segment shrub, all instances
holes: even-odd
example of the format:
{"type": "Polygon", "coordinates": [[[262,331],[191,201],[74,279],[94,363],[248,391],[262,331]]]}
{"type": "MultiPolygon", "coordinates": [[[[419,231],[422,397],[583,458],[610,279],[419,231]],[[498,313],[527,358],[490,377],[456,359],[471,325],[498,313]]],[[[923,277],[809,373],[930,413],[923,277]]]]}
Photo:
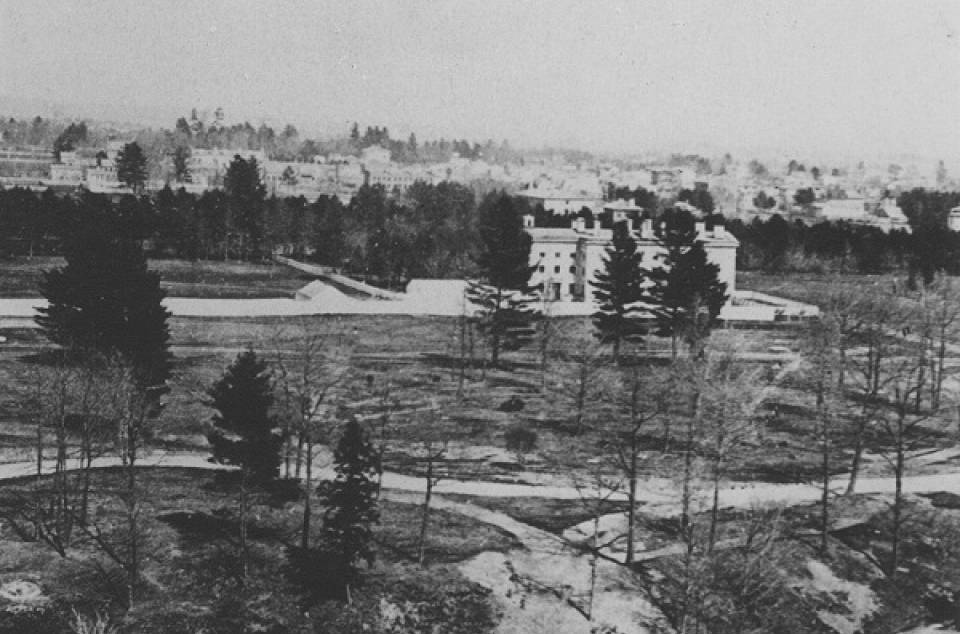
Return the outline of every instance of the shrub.
{"type": "Polygon", "coordinates": [[[513,396],[502,403],[498,408],[499,411],[506,412],[513,412],[522,411],[525,405],[523,400],[516,396],[513,396]]]}
{"type": "Polygon", "coordinates": [[[509,427],[505,433],[506,448],[518,455],[518,460],[522,461],[523,455],[530,452],[535,448],[537,440],[537,432],[531,429],[522,424],[516,424],[509,427]]]}

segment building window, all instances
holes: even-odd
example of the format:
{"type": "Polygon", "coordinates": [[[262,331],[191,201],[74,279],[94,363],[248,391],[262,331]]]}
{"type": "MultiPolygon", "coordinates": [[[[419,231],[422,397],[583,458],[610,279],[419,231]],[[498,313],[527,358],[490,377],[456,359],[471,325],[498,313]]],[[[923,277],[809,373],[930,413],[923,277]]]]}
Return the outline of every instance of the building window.
{"type": "Polygon", "coordinates": [[[545,269],[545,267],[541,265],[541,266],[538,267],[538,272],[543,273],[545,269]]]}
{"type": "Polygon", "coordinates": [[[560,266],[555,266],[554,269],[554,273],[560,273],[560,266]]]}
{"type": "Polygon", "coordinates": [[[558,252],[555,253],[555,258],[560,258],[560,253],[558,252]]]}
{"type": "Polygon", "coordinates": [[[545,257],[545,253],[540,251],[539,256],[541,259],[545,257]]]}
{"type": "Polygon", "coordinates": [[[569,267],[569,272],[572,274],[576,274],[576,266],[573,266],[569,267]]]}
{"type": "Polygon", "coordinates": [[[576,295],[576,285],[574,284],[570,284],[569,287],[569,293],[572,297],[576,295]]]}

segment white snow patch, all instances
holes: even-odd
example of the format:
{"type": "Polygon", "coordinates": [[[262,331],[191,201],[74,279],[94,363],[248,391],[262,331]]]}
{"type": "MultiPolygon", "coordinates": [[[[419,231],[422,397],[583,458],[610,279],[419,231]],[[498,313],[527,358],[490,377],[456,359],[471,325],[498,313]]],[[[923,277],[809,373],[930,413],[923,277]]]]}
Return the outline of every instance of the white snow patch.
{"type": "Polygon", "coordinates": [[[828,566],[816,560],[808,560],[807,568],[811,575],[810,589],[833,596],[846,595],[846,605],[849,611],[849,616],[823,610],[817,612],[819,619],[840,634],[855,634],[861,631],[865,619],[874,613],[878,607],[874,593],[868,586],[844,580],[836,576],[828,566]]]}

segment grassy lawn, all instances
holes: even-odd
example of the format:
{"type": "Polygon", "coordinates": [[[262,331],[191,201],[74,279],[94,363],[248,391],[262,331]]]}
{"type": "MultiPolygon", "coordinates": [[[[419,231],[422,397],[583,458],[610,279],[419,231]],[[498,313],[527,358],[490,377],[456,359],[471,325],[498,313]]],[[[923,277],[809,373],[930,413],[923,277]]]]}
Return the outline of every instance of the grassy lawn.
{"type": "MultiPolygon", "coordinates": [[[[256,264],[233,262],[168,260],[150,260],[149,265],[151,269],[160,273],[162,286],[170,297],[243,298],[291,297],[296,291],[311,281],[292,268],[275,264],[256,264]]],[[[48,256],[37,256],[33,258],[22,257],[0,261],[0,297],[40,297],[39,288],[44,271],[65,265],[63,258],[48,256]]]]}
{"type": "Polygon", "coordinates": [[[828,290],[835,291],[846,287],[861,292],[868,288],[889,289],[896,282],[903,283],[906,277],[893,274],[873,275],[845,274],[822,274],[804,273],[774,274],[757,271],[738,271],[737,276],[737,288],[761,292],[794,300],[818,305],[828,290]]]}

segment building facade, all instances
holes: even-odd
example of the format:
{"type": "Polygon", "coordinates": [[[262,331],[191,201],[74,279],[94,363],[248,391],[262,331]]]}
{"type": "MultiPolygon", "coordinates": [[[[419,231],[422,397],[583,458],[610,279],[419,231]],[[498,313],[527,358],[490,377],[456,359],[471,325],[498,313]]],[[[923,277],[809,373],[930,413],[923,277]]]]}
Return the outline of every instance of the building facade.
{"type": "MultiPolygon", "coordinates": [[[[530,281],[531,285],[540,289],[547,301],[592,302],[597,273],[603,269],[606,250],[612,241],[613,229],[587,228],[583,219],[576,219],[571,228],[539,228],[533,226],[533,217],[526,216],[526,230],[532,238],[530,265],[535,267],[530,281]]],[[[697,226],[697,239],[703,242],[709,261],[719,266],[719,280],[727,284],[727,292],[732,295],[736,282],[736,251],[740,243],[719,224],[708,231],[701,221],[697,226]]],[[[633,232],[641,262],[645,267],[659,267],[665,250],[653,230],[652,221],[643,221],[639,231],[633,232]]]]}

